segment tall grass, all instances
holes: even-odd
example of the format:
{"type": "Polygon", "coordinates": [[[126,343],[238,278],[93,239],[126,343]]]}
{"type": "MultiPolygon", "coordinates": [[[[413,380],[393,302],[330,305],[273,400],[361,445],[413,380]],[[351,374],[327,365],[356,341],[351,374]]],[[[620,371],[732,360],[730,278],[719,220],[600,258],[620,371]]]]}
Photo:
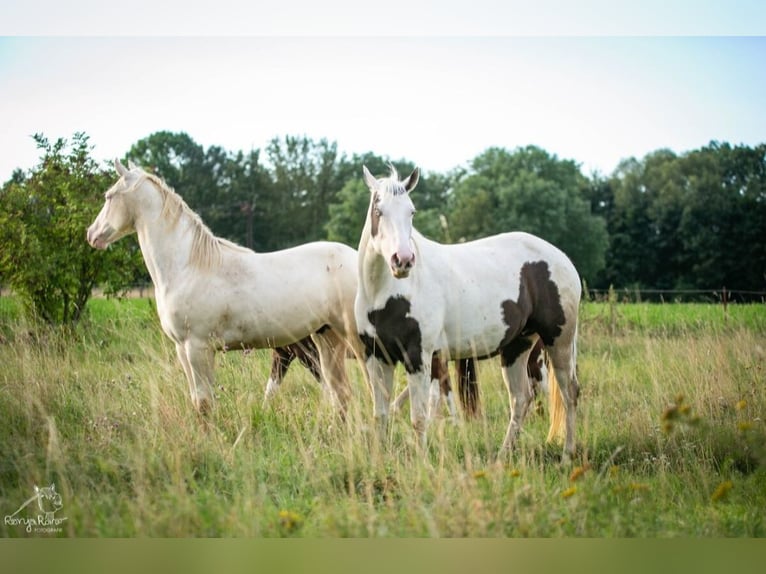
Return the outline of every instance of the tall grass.
{"type": "Polygon", "coordinates": [[[766,307],[730,305],[726,318],[718,306],[584,304],[579,344],[580,405],[578,411],[578,452],[573,466],[559,465],[559,445],[545,445],[547,418],[530,414],[513,457],[498,460],[496,455],[508,421],[508,400],[495,359],[481,363],[479,371],[484,418],[454,425],[443,419],[431,425],[426,456],[416,448],[406,412],[394,418],[386,444],[380,446],[371,433],[371,402],[356,364],[348,360],[354,395],[347,421],[340,421],[310,375],[298,366],[289,372],[281,393],[266,407],[261,401],[270,356],[264,351],[220,354],[217,359],[216,408],[210,425],[201,424],[188,399],[188,388],[170,342],[162,335],[150,300],[91,301],[88,318],[78,329],[62,332],[25,325],[8,298],[1,298],[0,315],[0,517],[13,513],[32,493],[34,486],[54,483],[62,498],[60,530],[45,534],[2,522],[2,536],[254,536],[258,537],[529,536],[764,536],[766,532],[766,387],[766,307]]]}

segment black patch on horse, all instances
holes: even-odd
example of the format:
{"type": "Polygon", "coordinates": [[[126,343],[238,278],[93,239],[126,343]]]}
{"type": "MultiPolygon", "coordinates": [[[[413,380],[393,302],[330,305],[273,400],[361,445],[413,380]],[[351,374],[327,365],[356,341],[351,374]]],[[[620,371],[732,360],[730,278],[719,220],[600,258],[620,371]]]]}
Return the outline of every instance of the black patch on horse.
{"type": "Polygon", "coordinates": [[[544,347],[542,339],[538,339],[530,353],[527,366],[527,372],[529,377],[539,383],[542,381],[542,370],[541,368],[544,361],[542,354],[544,347]]]}
{"type": "Polygon", "coordinates": [[[399,362],[403,363],[407,372],[411,374],[422,370],[422,338],[418,321],[407,315],[411,307],[411,302],[401,296],[396,296],[388,299],[383,309],[368,311],[368,319],[374,325],[376,332],[375,337],[362,333],[360,336],[365,346],[367,357],[373,355],[378,359],[394,365],[399,362]]]}
{"type": "Polygon", "coordinates": [[[558,287],[551,279],[550,272],[547,261],[526,262],[521,269],[518,301],[509,300],[502,301],[503,321],[508,327],[505,335],[499,346],[503,365],[507,366],[511,364],[532,345],[526,337],[535,333],[539,335],[544,345],[550,346],[561,333],[561,328],[567,320],[562,307],[558,287]]]}

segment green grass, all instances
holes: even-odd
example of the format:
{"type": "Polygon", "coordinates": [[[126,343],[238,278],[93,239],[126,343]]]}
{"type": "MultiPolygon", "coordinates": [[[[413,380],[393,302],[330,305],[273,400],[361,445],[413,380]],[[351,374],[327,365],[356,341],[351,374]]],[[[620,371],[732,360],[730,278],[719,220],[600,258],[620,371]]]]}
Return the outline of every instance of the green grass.
{"type": "MultiPolygon", "coordinates": [[[[517,451],[510,460],[495,460],[507,423],[508,402],[495,359],[481,363],[479,375],[485,417],[455,426],[440,420],[429,428],[429,448],[424,457],[414,445],[407,413],[394,416],[387,444],[380,448],[371,431],[371,402],[356,365],[348,361],[354,396],[348,421],[341,423],[308,372],[296,366],[289,373],[280,395],[266,408],[261,402],[270,354],[264,351],[217,356],[216,407],[211,424],[205,427],[192,411],[187,386],[171,344],[162,334],[150,300],[91,300],[87,318],[77,329],[64,332],[27,326],[10,298],[0,297],[0,516],[11,514],[30,497],[34,486],[54,483],[63,500],[60,536],[449,537],[766,536],[766,386],[766,305],[730,305],[725,316],[720,306],[587,303],[580,312],[579,371],[582,391],[578,413],[578,454],[572,466],[559,465],[559,446],[544,444],[548,419],[532,414],[527,418],[517,451]]],[[[1,536],[45,536],[5,522],[0,523],[1,536]]]]}

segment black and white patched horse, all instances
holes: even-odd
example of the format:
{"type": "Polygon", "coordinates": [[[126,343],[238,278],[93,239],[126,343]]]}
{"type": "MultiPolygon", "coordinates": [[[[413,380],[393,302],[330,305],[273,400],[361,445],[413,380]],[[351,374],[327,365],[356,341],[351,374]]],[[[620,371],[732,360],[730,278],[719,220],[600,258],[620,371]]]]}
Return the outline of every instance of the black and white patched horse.
{"type": "MultiPolygon", "coordinates": [[[[321,384],[318,349],[310,336],[297,342],[272,350],[270,374],[266,386],[264,401],[268,402],[278,391],[291,364],[296,360],[306,368],[317,382],[321,384]]],[[[437,353],[432,356],[431,379],[438,384],[431,387],[431,392],[438,392],[438,396],[432,396],[429,408],[429,417],[437,417],[442,403],[446,406],[449,417],[455,421],[457,414],[451,382],[447,365],[437,353]]],[[[458,376],[460,395],[465,415],[470,418],[478,415],[478,397],[473,359],[463,359],[456,366],[458,376]]],[[[404,389],[394,401],[392,408],[398,411],[407,401],[409,396],[408,389],[404,389]]]]}
{"type": "Polygon", "coordinates": [[[389,177],[377,179],[363,166],[364,179],[370,191],[370,204],[359,245],[358,282],[355,311],[358,330],[365,346],[367,369],[373,393],[374,415],[382,432],[387,424],[395,364],[404,364],[410,396],[410,419],[421,444],[425,446],[431,361],[434,351],[449,359],[499,356],[511,406],[511,415],[502,447],[511,451],[533,396],[526,372],[528,354],[539,337],[543,341],[555,375],[549,394],[566,416],[551,414],[550,437],[561,431],[552,424],[560,419],[564,428],[564,459],[568,460],[575,451],[575,414],[579,386],[576,375],[576,338],[581,285],[579,275],[569,258],[555,246],[529,233],[511,232],[465,243],[443,245],[425,238],[413,228],[414,205],[409,193],[418,185],[418,169],[401,181],[393,165],[389,177]]]}

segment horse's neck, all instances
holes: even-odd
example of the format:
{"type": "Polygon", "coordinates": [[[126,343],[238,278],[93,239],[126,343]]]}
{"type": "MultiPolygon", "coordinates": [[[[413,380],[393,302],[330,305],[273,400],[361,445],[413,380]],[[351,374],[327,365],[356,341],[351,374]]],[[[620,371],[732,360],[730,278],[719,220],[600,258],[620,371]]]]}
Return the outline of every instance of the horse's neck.
{"type": "MultiPolygon", "coordinates": [[[[422,271],[417,262],[407,279],[395,279],[391,274],[387,261],[372,249],[369,240],[369,229],[366,228],[359,246],[360,259],[359,278],[359,288],[368,299],[373,299],[377,293],[391,291],[405,292],[414,289],[419,283],[422,271]]],[[[420,261],[421,245],[428,240],[413,229],[413,242],[417,260],[420,261]]]]}
{"type": "Polygon", "coordinates": [[[179,276],[187,266],[191,255],[193,224],[185,214],[181,214],[178,220],[174,223],[167,221],[162,215],[151,221],[137,222],[136,229],[141,250],[147,268],[157,291],[161,294],[165,289],[174,284],[179,276]]]}

